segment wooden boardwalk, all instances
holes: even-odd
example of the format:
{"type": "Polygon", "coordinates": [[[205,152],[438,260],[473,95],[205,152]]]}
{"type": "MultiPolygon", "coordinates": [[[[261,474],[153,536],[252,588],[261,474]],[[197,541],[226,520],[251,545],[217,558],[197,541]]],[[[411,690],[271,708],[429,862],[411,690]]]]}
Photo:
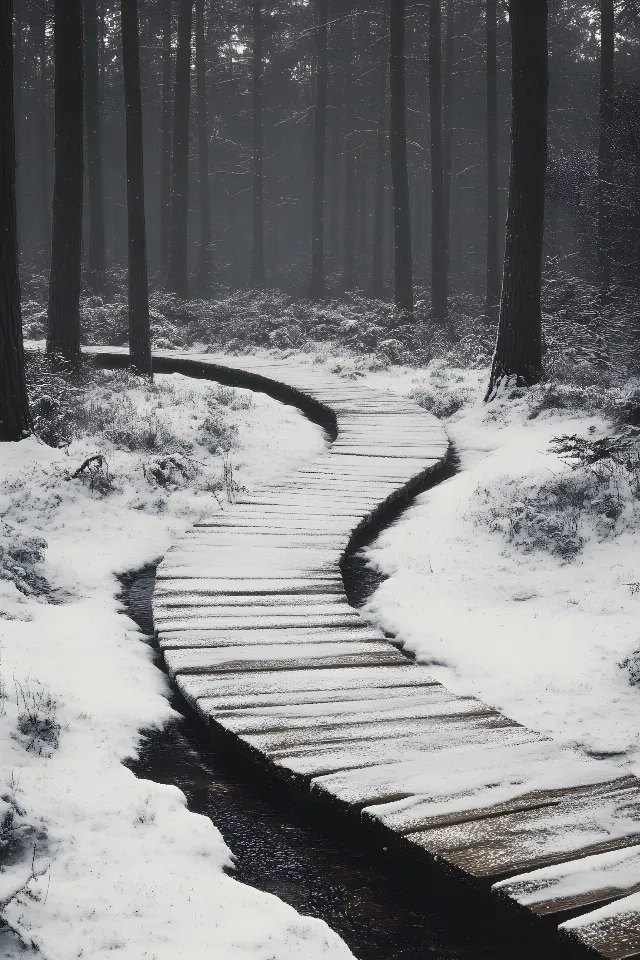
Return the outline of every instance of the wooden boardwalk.
{"type": "MultiPolygon", "coordinates": [[[[548,946],[538,956],[640,957],[640,781],[610,765],[563,748],[507,718],[475,698],[455,696],[351,609],[343,591],[340,561],[353,538],[373,517],[445,463],[449,445],[441,424],[409,400],[328,374],[323,367],[249,358],[180,357],[164,353],[156,360],[158,370],[175,370],[260,389],[301,405],[338,433],[327,454],[282,483],[262,489],[200,523],[171,548],[158,570],[153,610],[158,639],[171,679],[213,732],[281,780],[357,821],[379,845],[418,858],[436,874],[477,890],[509,926],[539,932],[548,946]]],[[[114,352],[100,351],[106,363],[114,352]]]]}

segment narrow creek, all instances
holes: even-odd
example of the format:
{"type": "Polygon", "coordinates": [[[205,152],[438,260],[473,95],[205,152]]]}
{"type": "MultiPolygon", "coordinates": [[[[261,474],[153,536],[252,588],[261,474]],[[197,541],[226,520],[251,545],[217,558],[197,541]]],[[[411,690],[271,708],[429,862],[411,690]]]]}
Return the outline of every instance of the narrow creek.
{"type": "MultiPolygon", "coordinates": [[[[505,954],[493,940],[486,920],[446,902],[407,865],[384,864],[354,835],[352,829],[327,820],[282,793],[254,771],[208,743],[204,727],[177,692],[172,693],[172,704],[181,716],[161,731],[147,734],[138,759],[129,764],[135,775],[181,788],[192,811],[209,816],[235,855],[236,867],[232,874],[239,880],[281,898],[301,913],[322,919],[345,940],[358,960],[413,960],[457,958],[464,960],[504,960],[505,954]]],[[[156,567],[149,567],[122,578],[122,600],[130,616],[135,620],[152,643],[153,631],[151,602],[156,567]]],[[[366,565],[359,542],[343,564],[343,577],[350,604],[360,608],[382,580],[366,565]]],[[[455,471],[455,461],[437,478],[438,482],[455,471]]]]}

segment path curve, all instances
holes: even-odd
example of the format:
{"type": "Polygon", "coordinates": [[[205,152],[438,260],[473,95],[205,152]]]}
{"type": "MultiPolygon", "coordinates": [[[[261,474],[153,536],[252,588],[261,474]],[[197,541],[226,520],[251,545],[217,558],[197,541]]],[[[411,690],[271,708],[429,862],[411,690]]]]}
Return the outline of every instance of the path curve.
{"type": "MultiPolygon", "coordinates": [[[[284,481],[264,488],[199,523],[173,545],[158,568],[153,607],[158,643],[173,683],[214,734],[305,796],[351,817],[380,846],[417,859],[438,876],[479,892],[492,890],[491,906],[525,939],[537,931],[545,943],[545,957],[588,956],[620,960],[640,955],[640,781],[632,776],[621,777],[615,767],[554,744],[475,699],[453,695],[348,606],[339,563],[357,535],[446,462],[450,444],[441,423],[405,397],[332,375],[323,365],[255,357],[241,358],[159,352],[153,359],[157,372],[177,372],[262,391],[298,406],[335,436],[329,451],[284,481]]],[[[91,348],[98,364],[123,367],[129,360],[123,350],[91,348]]]]}

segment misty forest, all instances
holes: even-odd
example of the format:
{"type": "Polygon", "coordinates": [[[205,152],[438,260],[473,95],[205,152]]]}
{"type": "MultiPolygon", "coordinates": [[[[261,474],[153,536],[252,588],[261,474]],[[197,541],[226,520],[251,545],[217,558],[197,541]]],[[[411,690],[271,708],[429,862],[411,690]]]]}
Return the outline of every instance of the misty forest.
{"type": "Polygon", "coordinates": [[[619,960],[640,956],[640,82],[639,0],[0,0],[0,956],[70,958],[275,960],[445,960],[619,960]]]}

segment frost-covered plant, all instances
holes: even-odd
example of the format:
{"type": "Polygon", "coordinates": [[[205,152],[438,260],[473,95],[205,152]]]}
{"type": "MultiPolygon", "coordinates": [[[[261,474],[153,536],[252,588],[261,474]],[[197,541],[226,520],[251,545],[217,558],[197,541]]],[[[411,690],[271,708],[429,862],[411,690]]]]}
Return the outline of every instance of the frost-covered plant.
{"type": "Polygon", "coordinates": [[[37,681],[28,679],[21,683],[15,679],[17,710],[18,708],[17,723],[18,734],[26,749],[48,757],[59,744],[59,738],[62,726],[58,718],[59,704],[47,688],[37,681]]]}
{"type": "Polygon", "coordinates": [[[27,596],[40,596],[48,592],[48,583],[40,571],[39,566],[43,562],[47,541],[42,538],[25,535],[19,528],[13,526],[6,521],[0,519],[0,578],[12,582],[19,592],[27,596]]]}

